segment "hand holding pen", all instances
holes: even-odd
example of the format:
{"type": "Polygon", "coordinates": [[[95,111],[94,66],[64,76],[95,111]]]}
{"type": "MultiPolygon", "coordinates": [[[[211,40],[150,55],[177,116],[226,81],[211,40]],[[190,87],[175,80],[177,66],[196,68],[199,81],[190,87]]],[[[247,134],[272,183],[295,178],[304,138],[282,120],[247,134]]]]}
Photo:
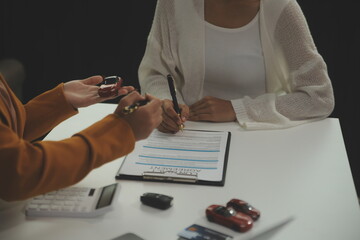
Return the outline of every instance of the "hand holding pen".
{"type": "Polygon", "coordinates": [[[117,108],[114,113],[120,118],[125,120],[131,127],[136,141],[144,139],[148,137],[155,128],[159,126],[162,121],[162,110],[161,106],[162,104],[161,100],[150,95],[142,96],[136,91],[134,91],[129,94],[121,99],[117,108]]]}
{"type": "Polygon", "coordinates": [[[147,104],[151,100],[145,99],[141,100],[140,100],[130,105],[126,106],[122,109],[122,113],[126,115],[131,113],[138,109],[138,108],[147,104]]]}
{"type": "Polygon", "coordinates": [[[163,120],[161,124],[158,128],[159,131],[169,133],[175,133],[184,128],[184,123],[189,114],[189,110],[188,106],[182,104],[178,104],[177,98],[176,95],[176,90],[174,84],[173,79],[170,74],[169,76],[168,74],[167,78],[169,89],[172,99],[172,100],[167,99],[163,100],[162,109],[163,107],[163,120]]]}

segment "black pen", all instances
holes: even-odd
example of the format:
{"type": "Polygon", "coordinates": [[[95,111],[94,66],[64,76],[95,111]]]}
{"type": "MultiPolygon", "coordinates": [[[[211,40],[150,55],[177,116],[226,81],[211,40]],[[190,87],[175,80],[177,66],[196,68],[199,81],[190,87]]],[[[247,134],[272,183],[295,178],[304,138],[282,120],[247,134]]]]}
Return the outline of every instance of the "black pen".
{"type": "MultiPolygon", "coordinates": [[[[176,95],[176,91],[174,85],[174,81],[171,75],[169,74],[168,73],[167,77],[170,93],[171,94],[174,107],[174,109],[178,116],[181,118],[181,111],[179,107],[176,95]]],[[[180,124],[179,129],[182,130],[183,130],[184,126],[183,124],[180,124]]]]}
{"type": "Polygon", "coordinates": [[[146,100],[141,100],[131,105],[124,107],[125,108],[121,111],[125,114],[129,114],[133,112],[139,108],[141,106],[145,105],[150,101],[145,99],[146,100]]]}

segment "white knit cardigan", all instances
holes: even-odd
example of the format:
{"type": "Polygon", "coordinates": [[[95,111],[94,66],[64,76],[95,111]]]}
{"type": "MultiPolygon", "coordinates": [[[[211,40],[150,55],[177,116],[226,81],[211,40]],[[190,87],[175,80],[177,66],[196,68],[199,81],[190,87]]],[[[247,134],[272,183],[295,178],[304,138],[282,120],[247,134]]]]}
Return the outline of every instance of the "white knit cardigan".
{"type": "MultiPolygon", "coordinates": [[[[303,13],[296,0],[261,0],[259,15],[261,44],[265,61],[266,77],[266,93],[255,98],[246,97],[232,100],[232,104],[236,113],[237,120],[242,127],[249,130],[264,129],[285,128],[328,117],[334,109],[334,97],[331,82],[328,76],[326,64],[316,48],[303,13]]],[[[151,30],[148,38],[146,50],[139,68],[139,81],[142,93],[149,93],[162,99],[171,99],[166,78],[166,74],[172,74],[176,82],[177,94],[180,103],[190,105],[199,100],[202,95],[205,71],[205,39],[204,0],[158,0],[151,30]]]]}

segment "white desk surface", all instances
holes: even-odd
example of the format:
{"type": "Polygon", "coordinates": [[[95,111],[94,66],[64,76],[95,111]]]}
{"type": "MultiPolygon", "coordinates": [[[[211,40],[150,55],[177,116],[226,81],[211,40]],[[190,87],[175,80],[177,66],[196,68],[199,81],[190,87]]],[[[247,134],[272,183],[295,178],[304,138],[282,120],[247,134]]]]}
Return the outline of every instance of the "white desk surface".
{"type": "MultiPolygon", "coordinates": [[[[24,239],[31,240],[65,239],[108,240],[128,232],[133,232],[148,240],[167,240],[178,239],[177,233],[192,224],[197,223],[231,235],[240,240],[250,238],[260,240],[355,240],[360,239],[360,210],[338,119],[329,118],[324,120],[284,130],[250,131],[243,131],[234,123],[202,123],[188,122],[185,127],[218,130],[230,130],[232,135],[225,186],[221,187],[183,184],[148,182],[124,180],[119,181],[121,186],[118,200],[113,211],[95,219],[53,218],[26,219],[23,212],[23,204],[8,210],[0,212],[0,240],[24,239]],[[262,216],[248,233],[242,234],[213,223],[208,222],[205,217],[205,208],[212,203],[224,204],[233,197],[246,200],[262,212],[262,216]],[[158,210],[141,204],[139,198],[145,192],[156,192],[174,196],[173,206],[167,210],[158,210]],[[260,236],[257,234],[289,217],[294,217],[291,221],[260,236]]],[[[47,136],[46,140],[58,140],[68,137],[109,113],[113,112],[115,104],[98,104],[81,110],[79,114],[61,124],[47,136]]],[[[115,175],[124,158],[120,158],[93,171],[77,185],[98,187],[115,182],[115,175]]]]}

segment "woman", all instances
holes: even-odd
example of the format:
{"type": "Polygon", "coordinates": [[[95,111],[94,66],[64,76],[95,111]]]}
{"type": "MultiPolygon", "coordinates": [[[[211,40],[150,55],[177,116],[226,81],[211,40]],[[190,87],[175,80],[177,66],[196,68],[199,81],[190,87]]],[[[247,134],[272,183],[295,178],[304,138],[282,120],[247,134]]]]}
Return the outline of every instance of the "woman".
{"type": "Polygon", "coordinates": [[[236,121],[247,130],[285,128],[324,118],[330,115],[334,107],[334,98],[331,82],[328,76],[326,64],[318,52],[314,43],[305,18],[296,0],[194,0],[190,1],[172,0],[158,0],[154,20],[148,39],[147,48],[139,69],[139,78],[141,90],[154,95],[163,100],[163,121],[158,128],[164,132],[178,132],[178,126],[187,120],[221,122],[236,121]],[[166,79],[167,74],[172,74],[176,82],[177,96],[183,112],[180,119],[173,110],[166,79]]]}

